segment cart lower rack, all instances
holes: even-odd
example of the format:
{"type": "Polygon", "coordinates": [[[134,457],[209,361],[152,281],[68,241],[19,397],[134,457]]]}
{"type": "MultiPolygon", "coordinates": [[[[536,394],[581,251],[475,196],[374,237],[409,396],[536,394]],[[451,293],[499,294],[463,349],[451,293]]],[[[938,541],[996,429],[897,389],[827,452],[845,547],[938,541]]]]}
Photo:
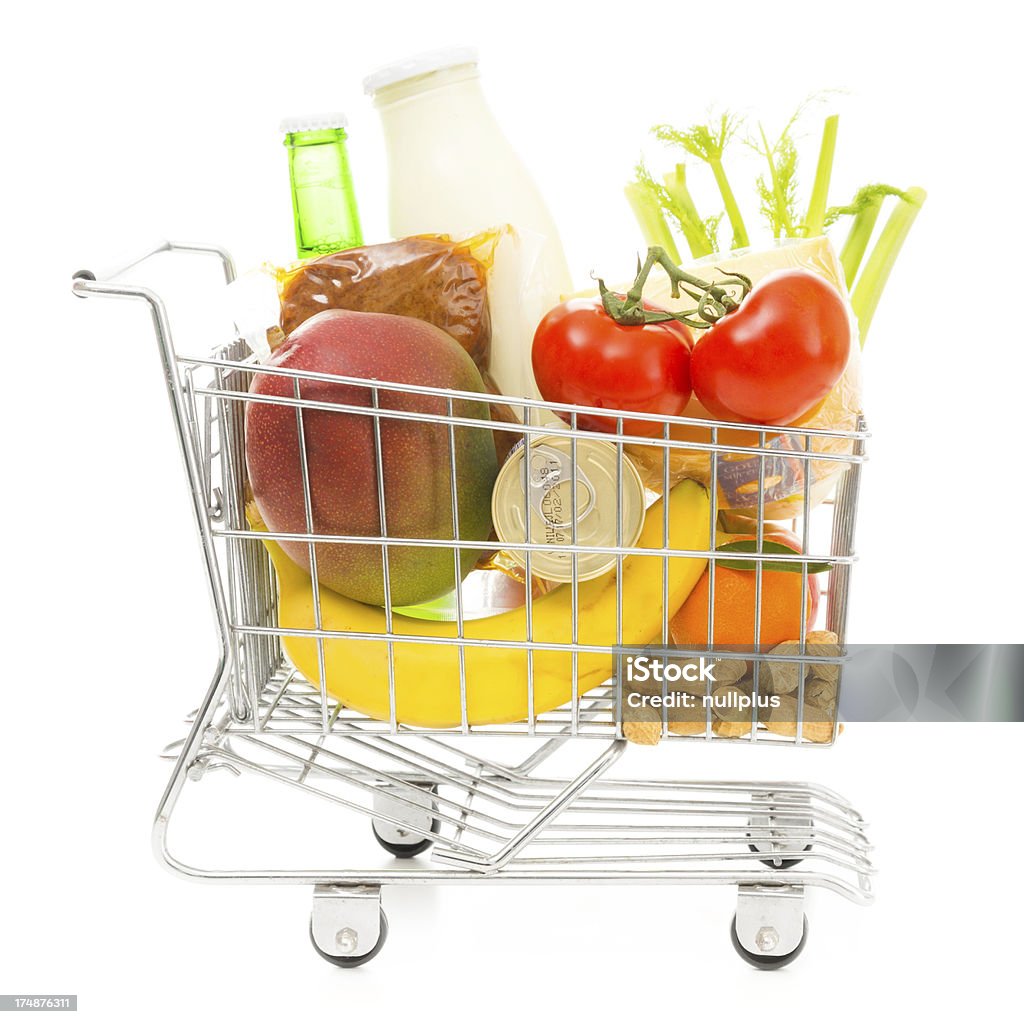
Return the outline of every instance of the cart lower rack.
{"type": "MultiPolygon", "coordinates": [[[[116,280],[128,269],[161,252],[206,253],[219,258],[228,284],[235,278],[230,256],[218,247],[163,242],[128,265],[101,276],[82,271],[73,280],[75,294],[141,298],[150,308],[193,501],[221,642],[221,659],[187,737],[164,751],[176,763],[154,824],[154,852],[171,870],[191,878],[238,882],[311,884],[314,888],[310,937],[321,956],[342,967],[358,966],[378,954],[388,933],[380,893],[384,885],[517,883],[712,884],[736,886],[738,897],[731,938],[741,957],[761,969],[783,966],[798,955],[805,941],[804,891],[817,886],[862,904],[871,903],[873,867],[863,819],[844,799],[824,787],[803,782],[629,780],[612,770],[627,749],[620,688],[611,680],[583,683],[578,660],[596,649],[574,634],[564,644],[536,642],[530,592],[526,591],[527,634],[517,647],[526,652],[527,711],[522,721],[477,725],[468,712],[467,636],[461,585],[457,589],[453,649],[457,649],[462,723],[444,728],[408,728],[397,715],[404,679],[395,666],[395,649],[411,646],[386,604],[387,629],[371,639],[387,651],[388,720],[358,714],[331,693],[324,650],[351,637],[325,627],[314,586],[315,621],[307,631],[282,628],[272,563],[245,519],[246,478],[243,421],[255,364],[244,342],[236,340],[208,357],[187,360],[176,353],[164,304],[150,289],[116,280]],[[360,814],[391,861],[386,866],[230,870],[195,867],[172,854],[167,825],[184,792],[217,769],[245,775],[323,802],[326,813],[349,819],[360,814]],[[565,653],[571,697],[556,707],[537,707],[533,661],[546,648],[565,653]],[[319,671],[304,677],[287,653],[296,632],[316,643],[319,671]],[[487,742],[516,746],[519,759],[492,753],[487,742]]],[[[749,448],[718,442],[718,425],[710,425],[710,443],[673,441],[669,428],[681,419],[653,417],[664,424],[663,437],[644,441],[664,451],[666,494],[670,451],[679,446],[707,454],[712,530],[705,550],[672,548],[666,529],[659,555],[667,569],[670,557],[701,557],[714,563],[719,467],[737,456],[753,464],[757,546],[748,556],[756,575],[755,639],[760,626],[764,561],[795,561],[806,589],[812,562],[828,565],[827,626],[843,647],[857,494],[865,434],[786,429],[784,451],[763,429],[749,448]],[[781,464],[802,486],[802,553],[769,555],[763,545],[766,496],[781,464]],[[816,472],[836,483],[828,552],[813,554],[809,520],[816,472]]],[[[666,714],[659,736],[667,740],[824,745],[834,739],[843,657],[811,649],[804,620],[788,655],[796,710],[789,728],[759,716],[756,699],[746,723],[708,717],[691,728],[675,729],[666,714]],[[804,734],[814,668],[832,683],[828,737],[804,734]]],[[[751,676],[735,685],[754,696],[771,691],[778,657],[755,646],[744,662],[751,676]]],[[[380,425],[389,416],[378,395],[403,386],[373,381],[372,406],[345,411],[374,418],[381,480],[380,425]]],[[[615,634],[606,646],[609,657],[623,637],[622,560],[636,549],[611,547],[619,569],[615,634]]],[[[314,581],[320,544],[368,542],[317,533],[310,514],[306,533],[314,581]]],[[[519,407],[529,447],[531,415],[546,403],[495,399],[519,407]]],[[[303,417],[319,404],[305,398],[296,379],[294,404],[301,438],[303,417]]],[[[447,399],[447,414],[438,418],[450,437],[465,424],[447,399]]],[[[711,650],[716,606],[711,589],[706,652],[711,650]]],[[[392,536],[373,536],[386,566],[392,536]]],[[[670,640],[667,601],[663,601],[662,642],[670,640]]],[[[620,420],[616,443],[621,468],[625,443],[620,420]]],[[[574,612],[580,581],[571,580],[574,612]]],[[[302,456],[308,510],[310,482],[302,456]]],[[[540,546],[527,541],[524,560],[540,546]]],[[[696,657],[702,647],[679,652],[696,657]]]]}

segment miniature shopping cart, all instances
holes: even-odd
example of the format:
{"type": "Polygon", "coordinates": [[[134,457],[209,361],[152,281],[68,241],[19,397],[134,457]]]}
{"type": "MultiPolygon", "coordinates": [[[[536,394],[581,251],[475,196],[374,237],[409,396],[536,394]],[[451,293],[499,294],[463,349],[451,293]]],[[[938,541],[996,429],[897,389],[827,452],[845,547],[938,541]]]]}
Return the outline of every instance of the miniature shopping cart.
{"type": "MultiPolygon", "coordinates": [[[[365,638],[388,646],[391,714],[379,721],[359,714],[331,697],[324,678],[304,678],[284,652],[290,635],[298,633],[322,647],[344,635],[321,627],[287,630],[279,623],[275,574],[267,550],[246,519],[247,475],[243,431],[253,375],[266,372],[239,338],[198,359],[177,354],[164,303],[148,288],[118,280],[132,267],[161,253],[200,253],[219,261],[228,284],[235,278],[232,259],[219,247],[164,242],[109,274],[77,273],[73,293],[142,299],[150,308],[170,406],[187,473],[220,640],[220,660],[186,737],[168,749],[176,764],[154,820],[154,852],[174,872],[193,879],[313,885],[310,937],[321,956],[341,967],[357,966],[377,955],[388,935],[381,888],[399,884],[572,883],[718,884],[738,887],[731,939],[742,958],[761,968],[780,967],[797,957],[805,940],[804,891],[817,886],[864,905],[872,901],[870,849],[861,816],[839,795],[817,784],[793,782],[663,781],[644,777],[643,751],[631,750],[640,779],[620,778],[614,765],[631,746],[622,710],[622,686],[612,678],[579,692],[576,660],[595,649],[579,643],[545,644],[532,639],[532,580],[526,580],[527,638],[517,645],[531,658],[555,646],[572,656],[571,698],[559,708],[536,708],[531,678],[524,721],[501,725],[474,725],[466,709],[465,651],[483,641],[467,638],[462,601],[455,602],[455,638],[445,641],[459,652],[462,722],[446,728],[409,727],[396,716],[393,644],[418,642],[407,633],[386,632],[365,638]],[[171,852],[166,838],[172,814],[218,768],[321,808],[348,829],[363,815],[383,851],[376,866],[287,867],[243,870],[193,866],[171,852]]],[[[650,416],[664,428],[642,442],[662,451],[689,450],[706,456],[710,470],[711,530],[705,546],[682,551],[665,544],[653,555],[722,559],[715,542],[720,473],[735,472],[738,456],[753,468],[750,518],[758,543],[746,555],[756,577],[755,629],[759,629],[764,563],[796,561],[805,583],[812,562],[827,565],[826,625],[838,638],[838,652],[817,656],[807,647],[806,618],[787,658],[799,671],[794,729],[772,730],[754,705],[745,728],[721,728],[711,712],[689,740],[822,748],[836,739],[836,698],[826,737],[806,735],[803,698],[812,667],[824,664],[841,681],[858,483],[867,433],[785,428],[784,440],[755,427],[756,444],[741,447],[719,436],[729,425],[699,423],[711,432],[708,441],[677,440],[670,427],[696,421],[650,416]],[[762,542],[766,505],[773,483],[786,474],[803,490],[796,525],[804,554],[768,552],[762,542]],[[828,551],[814,552],[809,529],[831,515],[828,551]],[[812,502],[815,468],[831,476],[833,497],[812,502]]],[[[572,408],[494,397],[515,407],[525,442],[551,427],[533,425],[544,408],[568,414],[568,436],[581,438],[572,408]]],[[[375,543],[385,561],[391,544],[416,545],[417,538],[323,536],[309,531],[270,537],[308,542],[316,567],[316,543],[375,543]]],[[[372,390],[373,402],[348,410],[380,423],[395,414],[379,397],[404,385],[336,378],[372,390]]],[[[760,650],[749,656],[756,695],[780,656],[760,650]]],[[[294,370],[295,397],[273,399],[293,406],[300,427],[311,405],[294,370]]],[[[623,435],[621,417],[617,434],[605,435],[621,452],[638,439],[623,435]]],[[[684,739],[666,718],[660,735],[667,743],[684,739]]],[[[607,549],[619,564],[636,549],[620,544],[607,549]]],[[[526,560],[542,546],[529,540],[517,546],[526,560]]],[[[714,596],[708,601],[708,641],[714,637],[714,596]]],[[[448,406],[445,429],[466,425],[448,406]]],[[[661,642],[670,640],[666,601],[661,642]]],[[[378,479],[381,475],[380,429],[376,429],[378,479]]],[[[570,555],[590,550],[570,543],[570,555]]]]}

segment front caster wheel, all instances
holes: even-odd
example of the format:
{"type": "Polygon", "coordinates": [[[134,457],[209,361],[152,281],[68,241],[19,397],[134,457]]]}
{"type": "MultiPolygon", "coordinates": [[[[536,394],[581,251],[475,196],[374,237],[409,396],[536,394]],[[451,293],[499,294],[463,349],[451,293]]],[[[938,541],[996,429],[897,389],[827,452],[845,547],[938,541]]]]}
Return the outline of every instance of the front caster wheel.
{"type": "MultiPolygon", "coordinates": [[[[440,820],[430,813],[436,810],[436,804],[428,798],[437,795],[437,784],[422,787],[424,804],[422,810],[410,808],[407,804],[394,800],[384,790],[375,797],[375,809],[399,820],[407,820],[416,830],[403,828],[390,822],[373,819],[371,823],[372,832],[379,845],[396,858],[410,859],[427,850],[432,844],[431,838],[421,838],[424,827],[436,835],[440,830],[440,820]]],[[[409,797],[407,792],[402,796],[409,797]]]]}
{"type": "Polygon", "coordinates": [[[808,927],[807,916],[803,915],[803,931],[798,945],[788,953],[781,955],[771,955],[770,950],[778,939],[774,929],[769,927],[763,928],[758,932],[758,945],[764,949],[754,952],[742,945],[737,932],[737,922],[735,914],[731,923],[730,934],[733,946],[743,960],[761,970],[774,970],[784,967],[797,958],[802,951],[806,942],[808,927]]]}
{"type": "MultiPolygon", "coordinates": [[[[325,960],[340,968],[353,968],[361,966],[374,958],[380,951],[388,937],[388,921],[383,909],[380,909],[380,927],[379,936],[375,945],[368,951],[360,955],[345,955],[329,953],[319,946],[314,935],[312,919],[310,925],[310,940],[317,953],[325,960]]],[[[356,939],[355,932],[350,937],[343,934],[351,929],[343,929],[338,935],[338,945],[343,946],[345,942],[350,941],[355,945],[356,939]]]]}

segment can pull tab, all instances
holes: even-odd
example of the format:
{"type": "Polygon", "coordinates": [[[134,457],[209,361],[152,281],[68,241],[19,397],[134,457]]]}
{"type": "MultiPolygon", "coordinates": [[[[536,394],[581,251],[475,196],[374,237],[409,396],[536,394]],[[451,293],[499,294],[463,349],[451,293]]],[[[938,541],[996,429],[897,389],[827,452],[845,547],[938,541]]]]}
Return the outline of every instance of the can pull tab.
{"type": "Polygon", "coordinates": [[[573,472],[571,456],[546,445],[540,444],[531,446],[528,460],[523,463],[524,487],[530,507],[546,525],[556,530],[567,530],[584,519],[596,505],[596,491],[580,466],[576,466],[577,498],[582,487],[585,503],[578,513],[568,507],[568,500],[563,507],[565,511],[558,520],[551,517],[552,504],[548,499],[550,492],[564,482],[571,484],[573,472]]]}

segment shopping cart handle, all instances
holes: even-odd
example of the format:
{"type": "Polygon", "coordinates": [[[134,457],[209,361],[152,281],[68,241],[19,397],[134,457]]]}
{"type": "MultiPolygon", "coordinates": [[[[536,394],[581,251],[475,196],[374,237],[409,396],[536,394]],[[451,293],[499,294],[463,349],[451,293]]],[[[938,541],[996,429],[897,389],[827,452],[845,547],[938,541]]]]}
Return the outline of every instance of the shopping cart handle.
{"type": "Polygon", "coordinates": [[[72,275],[74,293],[80,297],[84,297],[90,293],[89,283],[101,283],[113,281],[130,269],[137,266],[155,255],[165,252],[183,252],[216,255],[221,261],[226,283],[230,283],[235,279],[236,273],[233,259],[224,247],[206,244],[175,242],[164,239],[155,243],[140,254],[128,259],[123,259],[113,266],[99,273],[86,269],[79,270],[72,275]]]}
{"type": "MultiPolygon", "coordinates": [[[[79,298],[95,295],[144,301],[149,307],[162,365],[164,381],[187,475],[221,642],[221,666],[206,700],[212,700],[227,675],[230,657],[227,601],[220,582],[219,570],[210,523],[211,513],[206,494],[206,479],[196,446],[190,435],[190,421],[168,315],[164,303],[155,292],[139,284],[116,281],[119,275],[161,252],[184,252],[216,255],[220,261],[226,282],[230,284],[235,278],[234,263],[229,253],[219,246],[162,240],[140,255],[103,274],[81,269],[73,275],[72,290],[79,298]]],[[[181,754],[194,757],[200,741],[192,732],[181,754]]]]}

